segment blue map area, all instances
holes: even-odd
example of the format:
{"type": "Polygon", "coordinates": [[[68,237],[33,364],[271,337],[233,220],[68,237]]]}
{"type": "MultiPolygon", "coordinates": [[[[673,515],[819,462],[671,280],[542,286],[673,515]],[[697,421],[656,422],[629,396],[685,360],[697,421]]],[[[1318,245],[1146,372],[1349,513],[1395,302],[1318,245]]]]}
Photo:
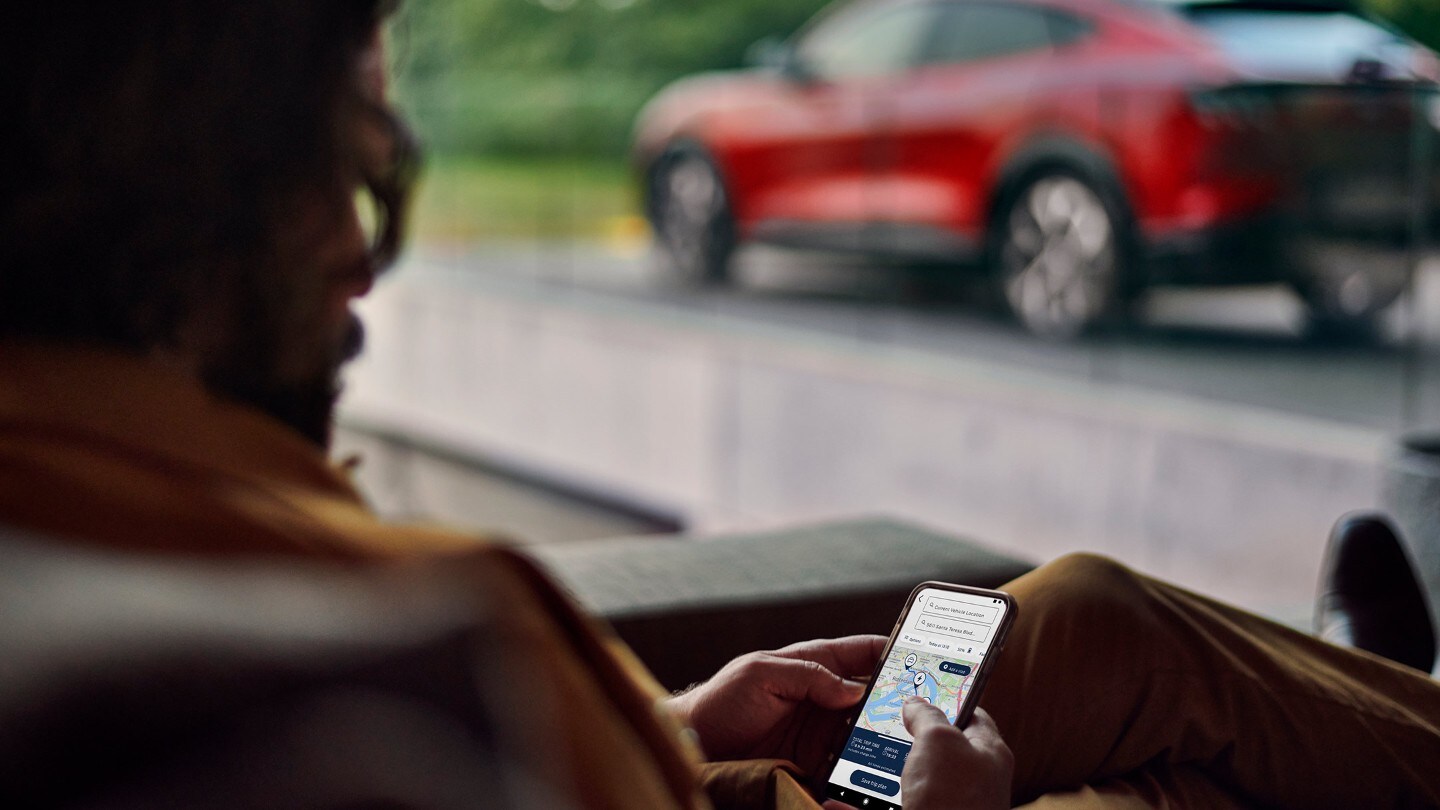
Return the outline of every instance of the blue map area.
{"type": "Polygon", "coordinates": [[[934,673],[926,669],[913,669],[906,672],[925,674],[925,680],[917,687],[912,679],[908,680],[903,679],[890,684],[891,690],[883,696],[878,690],[867,704],[864,711],[867,720],[872,725],[898,719],[905,697],[922,697],[939,706],[951,721],[955,719],[957,706],[953,703],[947,706],[941,699],[941,692],[934,673]]]}
{"type": "Polygon", "coordinates": [[[918,696],[940,708],[953,723],[957,715],[960,701],[973,665],[954,661],[926,651],[895,647],[887,659],[873,691],[856,723],[857,727],[902,740],[909,740],[910,736],[905,730],[901,713],[904,699],[918,696]]]}

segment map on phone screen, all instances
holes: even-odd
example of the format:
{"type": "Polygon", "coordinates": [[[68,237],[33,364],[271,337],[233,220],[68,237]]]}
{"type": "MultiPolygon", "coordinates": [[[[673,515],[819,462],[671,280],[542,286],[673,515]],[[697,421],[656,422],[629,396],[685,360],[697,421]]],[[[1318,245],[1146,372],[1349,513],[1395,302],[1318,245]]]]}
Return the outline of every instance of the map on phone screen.
{"type": "Polygon", "coordinates": [[[875,687],[856,722],[856,726],[887,736],[908,739],[900,714],[904,697],[919,697],[939,707],[951,722],[955,721],[962,696],[967,692],[977,664],[954,655],[941,655],[921,650],[903,648],[896,645],[887,658],[875,687]]]}
{"type": "Polygon", "coordinates": [[[920,698],[940,708],[953,724],[957,718],[1004,617],[1008,604],[990,594],[965,593],[937,588],[923,588],[909,606],[872,688],[867,696],[832,773],[826,795],[867,810],[895,810],[901,806],[901,774],[914,739],[905,728],[902,713],[906,699],[920,698]]]}

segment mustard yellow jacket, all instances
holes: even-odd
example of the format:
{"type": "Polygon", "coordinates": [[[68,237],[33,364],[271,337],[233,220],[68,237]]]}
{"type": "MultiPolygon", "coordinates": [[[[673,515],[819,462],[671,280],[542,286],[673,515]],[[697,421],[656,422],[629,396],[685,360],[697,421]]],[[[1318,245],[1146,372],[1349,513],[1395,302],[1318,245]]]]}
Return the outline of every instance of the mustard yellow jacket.
{"type": "Polygon", "coordinates": [[[400,564],[429,555],[462,555],[493,610],[501,643],[544,665],[526,668],[536,700],[531,738],[516,746],[545,760],[531,764],[587,808],[777,807],[816,807],[785,769],[770,760],[703,766],[698,749],[658,704],[664,692],[604,624],[584,614],[527,559],[474,537],[429,528],[384,524],[371,512],[344,472],[301,436],[259,412],[214,398],[190,375],[151,361],[112,351],[0,343],[0,523],[75,544],[126,552],[221,558],[229,557],[325,559],[340,565],[400,564]]]}

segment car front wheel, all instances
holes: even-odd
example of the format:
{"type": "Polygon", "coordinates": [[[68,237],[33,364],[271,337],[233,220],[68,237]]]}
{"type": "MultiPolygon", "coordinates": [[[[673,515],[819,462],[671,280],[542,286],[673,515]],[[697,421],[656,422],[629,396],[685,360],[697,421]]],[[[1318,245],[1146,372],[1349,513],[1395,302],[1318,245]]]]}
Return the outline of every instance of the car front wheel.
{"type": "Polygon", "coordinates": [[[1119,302],[1123,254],[1119,217],[1090,183],[1072,174],[1058,171],[1041,175],[1019,186],[1001,207],[991,238],[991,262],[1002,296],[1018,320],[1031,332],[1050,338],[1065,339],[1081,333],[1115,312],[1119,302]]]}
{"type": "Polygon", "coordinates": [[[667,151],[659,160],[652,174],[649,211],[658,250],[667,270],[679,280],[694,283],[718,283],[727,279],[730,259],[735,244],[735,230],[724,183],[712,160],[700,148],[680,147],[667,151]]]}

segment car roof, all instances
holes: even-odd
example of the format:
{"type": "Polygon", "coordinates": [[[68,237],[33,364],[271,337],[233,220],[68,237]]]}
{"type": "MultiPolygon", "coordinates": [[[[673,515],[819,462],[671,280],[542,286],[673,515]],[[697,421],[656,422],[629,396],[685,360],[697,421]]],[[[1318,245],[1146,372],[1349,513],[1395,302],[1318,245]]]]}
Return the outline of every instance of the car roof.
{"type": "Polygon", "coordinates": [[[1352,11],[1357,11],[1361,7],[1353,0],[1140,0],[1140,4],[1149,4],[1162,7],[1185,9],[1205,7],[1222,8],[1226,7],[1279,10],[1352,11]]]}

